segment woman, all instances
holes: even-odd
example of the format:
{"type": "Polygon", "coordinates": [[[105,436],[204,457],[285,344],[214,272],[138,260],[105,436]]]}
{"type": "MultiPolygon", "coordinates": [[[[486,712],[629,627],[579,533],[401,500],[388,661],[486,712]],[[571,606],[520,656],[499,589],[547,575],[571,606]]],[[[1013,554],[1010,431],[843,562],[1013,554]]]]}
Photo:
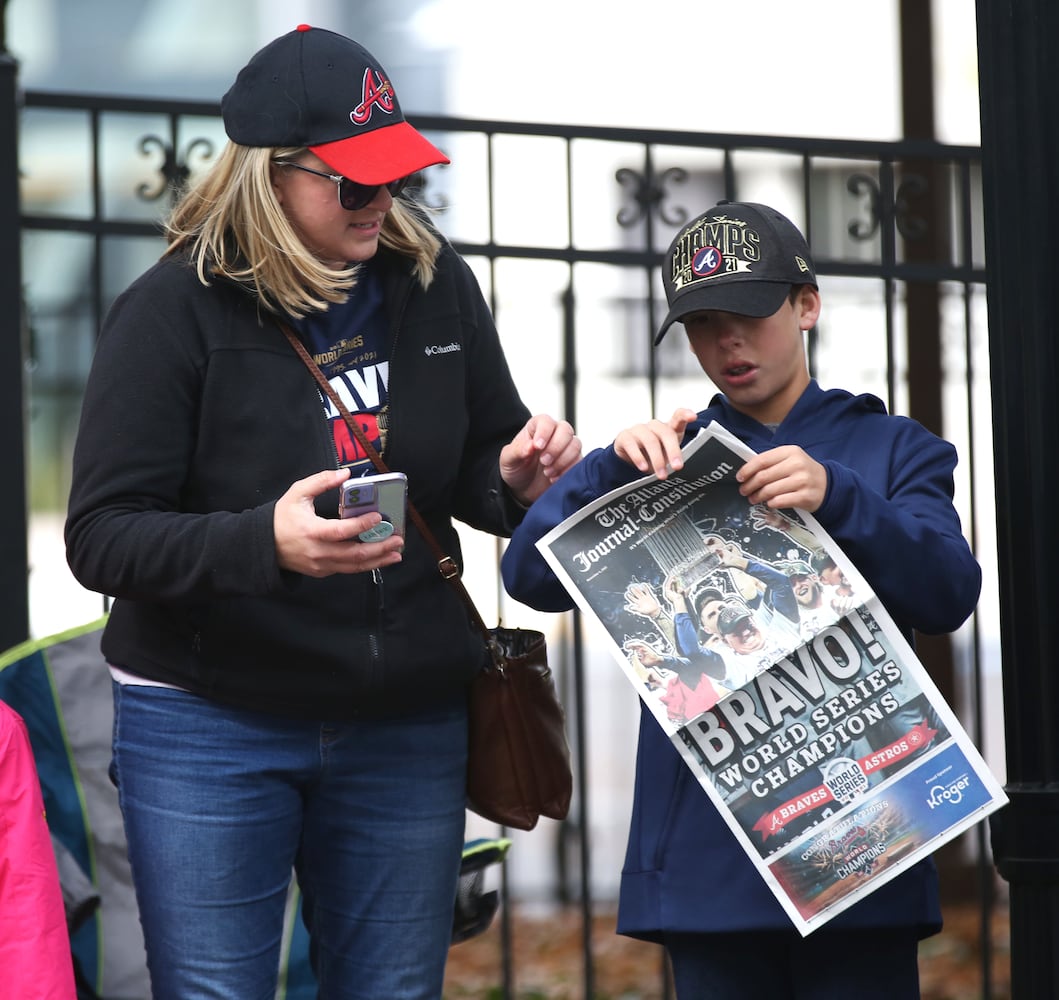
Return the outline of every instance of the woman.
{"type": "Polygon", "coordinates": [[[280,330],[277,319],[291,325],[393,469],[407,473],[410,497],[449,553],[461,558],[452,518],[507,536],[530,503],[581,456],[570,425],[528,412],[516,392],[488,311],[468,267],[399,193],[408,175],[447,159],[404,120],[386,72],[353,40],[303,25],[258,51],[221,102],[229,143],[205,179],[184,197],[169,222],[167,253],[117,300],[106,320],[85,394],[66,532],[69,564],[84,586],[116,597],[102,646],[115,678],[114,770],[126,827],[155,1000],[208,996],[262,998],[274,996],[286,893],[292,866],[300,885],[314,968],[323,998],[431,998],[441,993],[463,837],[467,683],[484,660],[481,640],[417,531],[365,543],[356,537],[381,521],[377,512],[338,520],[338,486],[348,477],[374,471],[280,330]]]}

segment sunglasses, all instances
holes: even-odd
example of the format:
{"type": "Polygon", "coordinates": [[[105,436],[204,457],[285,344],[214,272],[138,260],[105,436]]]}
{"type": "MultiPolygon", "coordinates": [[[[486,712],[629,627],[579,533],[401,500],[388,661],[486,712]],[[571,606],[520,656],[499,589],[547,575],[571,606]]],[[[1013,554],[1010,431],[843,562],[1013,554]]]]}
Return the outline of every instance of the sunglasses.
{"type": "Polygon", "coordinates": [[[339,174],[332,174],[313,169],[289,160],[276,160],[277,165],[292,167],[330,180],[336,184],[339,202],[344,209],[351,211],[363,209],[374,200],[380,188],[385,187],[394,199],[404,190],[411,178],[404,177],[382,184],[362,184],[339,174]]]}

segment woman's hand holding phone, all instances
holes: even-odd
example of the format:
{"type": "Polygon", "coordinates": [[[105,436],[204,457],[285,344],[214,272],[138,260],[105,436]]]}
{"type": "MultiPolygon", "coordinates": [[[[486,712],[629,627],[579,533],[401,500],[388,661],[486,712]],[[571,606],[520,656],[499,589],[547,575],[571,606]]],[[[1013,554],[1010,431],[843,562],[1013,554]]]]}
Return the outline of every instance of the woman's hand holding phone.
{"type": "Polygon", "coordinates": [[[383,540],[360,541],[360,536],[377,531],[384,518],[378,509],[367,509],[362,512],[339,518],[322,518],[317,515],[314,504],[315,498],[349,481],[349,469],[323,471],[296,482],[276,501],[273,524],[278,565],[283,569],[316,578],[342,573],[364,572],[399,563],[403,546],[404,506],[400,507],[400,534],[397,521],[390,521],[394,528],[383,540]]]}

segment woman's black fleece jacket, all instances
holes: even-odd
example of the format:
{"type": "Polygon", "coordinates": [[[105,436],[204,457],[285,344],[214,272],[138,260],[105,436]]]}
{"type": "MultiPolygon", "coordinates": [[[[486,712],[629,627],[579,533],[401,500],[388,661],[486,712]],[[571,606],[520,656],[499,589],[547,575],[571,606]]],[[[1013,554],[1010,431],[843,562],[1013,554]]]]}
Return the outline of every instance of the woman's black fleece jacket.
{"type": "MultiPolygon", "coordinates": [[[[86,389],[75,453],[66,534],[68,563],[83,586],[116,598],[101,643],[107,661],[134,673],[245,708],[338,721],[365,715],[403,713],[458,694],[483,662],[483,641],[413,525],[409,525],[402,563],[381,571],[315,579],[279,569],[273,535],[273,505],[295,480],[338,465],[317,385],[276,324],[245,289],[220,280],[204,287],[184,259],[163,258],[117,299],[105,322],[86,389]]],[[[376,260],[382,271],[391,339],[387,465],[407,474],[411,498],[448,553],[462,562],[452,517],[497,535],[508,536],[521,515],[499,478],[498,454],[530,417],[511,378],[489,310],[466,263],[446,244],[428,291],[413,280],[409,260],[381,249],[376,260]]],[[[337,490],[316,499],[320,516],[337,516],[337,490]]]]}

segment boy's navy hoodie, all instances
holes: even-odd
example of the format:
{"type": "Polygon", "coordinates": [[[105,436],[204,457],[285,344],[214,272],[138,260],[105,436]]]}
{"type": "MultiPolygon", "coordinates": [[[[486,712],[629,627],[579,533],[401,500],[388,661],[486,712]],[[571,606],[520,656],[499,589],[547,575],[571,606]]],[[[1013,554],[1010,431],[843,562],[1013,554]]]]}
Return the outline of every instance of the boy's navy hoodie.
{"type": "MultiPolygon", "coordinates": [[[[732,408],[720,394],[687,430],[691,436],[714,419],[757,452],[784,445],[798,445],[827,468],[828,491],[814,517],[852,560],[911,643],[913,630],[934,634],[955,631],[972,612],[980,595],[981,571],[965,539],[953,504],[955,449],[910,419],[888,415],[877,397],[821,388],[813,380],[775,432],[732,408]]],[[[665,733],[646,708],[642,708],[631,825],[621,885],[618,932],[658,941],[666,934],[791,929],[789,919],[665,733]]],[[[534,544],[569,515],[609,491],[644,475],[616,455],[612,446],[587,455],[533,505],[505,551],[502,568],[505,585],[514,598],[540,610],[561,611],[574,605],[534,544]]],[[[849,928],[911,928],[923,937],[941,928],[936,869],[929,859],[913,867],[834,918],[818,933],[849,928]]]]}

